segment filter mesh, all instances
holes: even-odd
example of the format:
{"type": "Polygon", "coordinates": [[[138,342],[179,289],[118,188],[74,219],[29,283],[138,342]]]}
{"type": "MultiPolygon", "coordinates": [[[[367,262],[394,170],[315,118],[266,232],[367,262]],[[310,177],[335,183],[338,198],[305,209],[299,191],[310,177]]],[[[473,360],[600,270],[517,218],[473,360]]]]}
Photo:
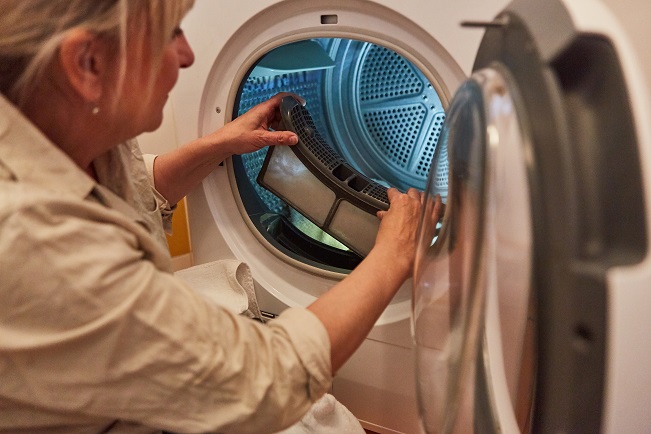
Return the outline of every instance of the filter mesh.
{"type": "MultiPolygon", "coordinates": [[[[241,94],[238,115],[241,115],[256,105],[267,100],[278,92],[294,92],[304,98],[309,106],[314,119],[315,127],[321,131],[325,130],[322,123],[323,116],[322,111],[321,73],[304,71],[274,76],[249,78],[244,85],[241,94]]],[[[270,211],[290,217],[289,207],[281,200],[270,192],[257,184],[256,179],[260,171],[266,155],[267,149],[262,149],[253,153],[241,155],[246,174],[261,200],[268,206],[270,211]]]]}
{"type": "Polygon", "coordinates": [[[389,202],[386,188],[378,184],[370,184],[361,192],[383,202],[387,203],[389,202]]]}
{"type": "MultiPolygon", "coordinates": [[[[342,159],[326,142],[322,140],[320,135],[312,134],[308,134],[303,137],[304,143],[309,150],[313,154],[331,171],[336,167],[343,163],[342,159]]],[[[315,125],[311,116],[309,117],[299,115],[301,107],[297,105],[292,111],[293,117],[297,133],[299,130],[317,132],[315,125]]]]}
{"type": "MultiPolygon", "coordinates": [[[[249,77],[242,88],[238,110],[238,115],[242,115],[256,105],[265,101],[279,92],[292,92],[299,95],[305,99],[313,119],[314,126],[322,134],[328,134],[323,122],[322,72],[317,71],[300,71],[281,75],[262,77],[249,77]]],[[[285,216],[301,231],[316,240],[343,250],[348,250],[345,246],[324,232],[302,215],[291,208],[286,203],[269,191],[259,185],[256,180],[261,169],[267,152],[266,148],[255,152],[242,155],[241,160],[243,164],[245,173],[259,198],[268,208],[270,212],[285,216]]]]}

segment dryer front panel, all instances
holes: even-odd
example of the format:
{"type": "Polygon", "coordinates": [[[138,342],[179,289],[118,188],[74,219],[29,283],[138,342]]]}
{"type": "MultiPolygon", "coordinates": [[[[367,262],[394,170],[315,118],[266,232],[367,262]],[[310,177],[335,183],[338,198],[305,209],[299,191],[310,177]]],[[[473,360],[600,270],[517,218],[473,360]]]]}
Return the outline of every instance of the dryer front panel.
{"type": "MultiPolygon", "coordinates": [[[[348,2],[325,8],[308,7],[297,1],[279,3],[252,18],[234,34],[219,54],[207,79],[199,122],[202,134],[218,128],[221,122],[234,118],[256,103],[280,91],[291,91],[304,97],[320,134],[353,166],[369,179],[404,190],[412,186],[423,189],[451,94],[465,75],[454,58],[435,38],[436,19],[427,32],[399,12],[399,8],[390,8],[367,2],[348,2]]],[[[254,180],[265,152],[226,161],[226,174],[214,173],[203,182],[208,210],[223,240],[235,257],[251,263],[254,277],[262,289],[287,306],[304,306],[353,268],[361,259],[327,235],[315,229],[310,221],[260,187],[254,180]],[[228,185],[216,179],[227,175],[228,185]]],[[[408,319],[410,314],[410,287],[407,283],[380,318],[380,324],[408,319]]],[[[193,240],[194,245],[201,244],[196,257],[213,258],[214,247],[193,240]]]]}
{"type": "MultiPolygon", "coordinates": [[[[483,32],[459,28],[461,19],[490,19],[506,4],[506,0],[443,2],[434,11],[430,0],[346,0],[270,0],[225,4],[208,0],[198,0],[183,27],[198,56],[194,66],[182,74],[173,99],[180,143],[217,130],[256,102],[256,98],[269,96],[284,87],[305,97],[321,134],[366,177],[403,189],[412,185],[423,188],[438,139],[439,129],[453,93],[468,74],[483,32]],[[288,64],[281,47],[318,44],[329,60],[318,54],[294,56],[288,64]],[[272,53],[281,54],[275,58],[264,59],[272,53]]],[[[288,306],[307,306],[341,279],[360,260],[291,211],[258,189],[247,172],[258,170],[255,155],[248,159],[229,159],[203,182],[203,188],[191,194],[188,199],[193,255],[197,264],[224,258],[237,258],[250,264],[262,309],[276,315],[288,306]],[[336,255],[323,260],[301,254],[268,234],[276,229],[261,214],[280,214],[289,222],[280,232],[284,238],[297,235],[310,238],[304,251],[311,255],[317,242],[336,255]],[[258,217],[255,205],[263,211],[258,217]]],[[[407,282],[379,319],[365,343],[337,375],[332,392],[370,430],[378,432],[418,432],[412,340],[410,335],[411,283],[407,282]]]]}
{"type": "Polygon", "coordinates": [[[421,222],[414,285],[414,326],[415,330],[419,404],[423,426],[426,432],[472,432],[475,419],[488,431],[516,432],[519,428],[515,415],[530,408],[533,370],[527,365],[532,342],[531,334],[525,334],[530,317],[530,295],[532,231],[525,152],[526,128],[517,108],[517,90],[507,72],[489,68],[477,72],[458,91],[452,103],[429,179],[421,222]],[[448,179],[448,199],[443,222],[429,220],[436,195],[442,190],[441,179],[448,179]],[[481,415],[483,411],[501,414],[500,425],[481,415]],[[490,378],[489,383],[479,378],[490,378]]]}

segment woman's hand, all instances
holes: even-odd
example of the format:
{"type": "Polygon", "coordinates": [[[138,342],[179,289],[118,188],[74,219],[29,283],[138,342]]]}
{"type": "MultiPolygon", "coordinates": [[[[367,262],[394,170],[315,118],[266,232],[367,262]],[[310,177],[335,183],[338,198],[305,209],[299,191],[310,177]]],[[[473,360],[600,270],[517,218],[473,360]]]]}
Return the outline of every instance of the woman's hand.
{"type": "MultiPolygon", "coordinates": [[[[379,211],[378,216],[382,221],[377,235],[374,249],[385,249],[394,253],[396,265],[403,267],[405,279],[412,274],[416,251],[418,225],[425,195],[412,187],[404,194],[391,187],[387,192],[390,203],[389,211],[379,211]]],[[[444,211],[444,207],[440,195],[436,195],[433,218],[438,220],[444,211]]]]}
{"type": "MultiPolygon", "coordinates": [[[[302,98],[290,93],[279,93],[268,100],[257,105],[219,130],[220,140],[224,141],[230,155],[239,155],[253,152],[268,146],[281,145],[295,145],[298,141],[298,137],[293,132],[285,131],[269,131],[269,129],[277,129],[281,118],[279,107],[281,100],[287,96],[292,96],[303,103],[302,98]]],[[[210,135],[205,138],[210,139],[210,135]]]]}
{"type": "Polygon", "coordinates": [[[281,118],[279,108],[281,100],[286,96],[292,96],[301,102],[301,97],[288,93],[279,93],[268,100],[254,107],[243,115],[210,134],[199,138],[188,143],[183,146],[156,158],[154,168],[155,188],[171,203],[175,203],[183,197],[221,163],[227,158],[235,154],[239,155],[256,151],[267,146],[280,145],[292,145],[298,143],[298,138],[294,133],[287,131],[269,131],[269,128],[277,128],[281,118]]]}
{"type": "MultiPolygon", "coordinates": [[[[382,219],[375,244],[365,259],[345,278],[308,307],[323,323],[330,337],[332,372],[336,372],[362,342],[393,297],[406,280],[412,273],[415,256],[419,220],[422,213],[424,194],[412,188],[403,194],[391,187],[388,191],[390,210],[378,212],[378,217],[382,219]]],[[[437,219],[444,209],[440,196],[436,196],[435,213],[437,219]]]]}

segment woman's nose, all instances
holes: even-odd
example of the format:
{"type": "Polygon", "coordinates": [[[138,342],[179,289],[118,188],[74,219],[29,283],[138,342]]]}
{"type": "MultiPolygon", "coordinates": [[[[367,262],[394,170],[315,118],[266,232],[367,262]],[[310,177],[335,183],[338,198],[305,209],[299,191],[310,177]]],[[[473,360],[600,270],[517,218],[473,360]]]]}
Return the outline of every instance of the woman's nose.
{"type": "Polygon", "coordinates": [[[177,49],[179,60],[179,66],[182,68],[188,68],[194,63],[195,57],[194,53],[187,40],[184,34],[180,34],[176,39],[177,45],[177,49]]]}

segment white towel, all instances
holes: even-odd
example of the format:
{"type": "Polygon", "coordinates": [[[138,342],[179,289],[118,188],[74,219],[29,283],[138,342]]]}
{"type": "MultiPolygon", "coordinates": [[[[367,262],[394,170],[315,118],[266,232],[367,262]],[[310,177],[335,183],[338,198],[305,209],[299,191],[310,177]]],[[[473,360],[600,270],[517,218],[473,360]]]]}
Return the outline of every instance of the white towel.
{"type": "Polygon", "coordinates": [[[334,396],[327,394],[315,402],[307,414],[299,422],[285,430],[276,434],[366,434],[360,423],[348,409],[342,404],[336,400],[334,396]]]}
{"type": "Polygon", "coordinates": [[[229,309],[239,314],[254,318],[262,318],[255,294],[253,280],[250,269],[247,264],[236,260],[220,260],[195,266],[175,272],[175,276],[186,282],[199,293],[211,302],[229,309]]]}
{"type": "MultiPolygon", "coordinates": [[[[247,264],[234,260],[221,260],[187,268],[176,272],[175,276],[183,280],[209,301],[238,313],[254,318],[262,318],[255,294],[253,280],[250,270],[247,264]]],[[[347,408],[336,400],[333,395],[327,394],[315,402],[308,412],[298,423],[276,434],[366,434],[359,422],[347,408]]]]}

